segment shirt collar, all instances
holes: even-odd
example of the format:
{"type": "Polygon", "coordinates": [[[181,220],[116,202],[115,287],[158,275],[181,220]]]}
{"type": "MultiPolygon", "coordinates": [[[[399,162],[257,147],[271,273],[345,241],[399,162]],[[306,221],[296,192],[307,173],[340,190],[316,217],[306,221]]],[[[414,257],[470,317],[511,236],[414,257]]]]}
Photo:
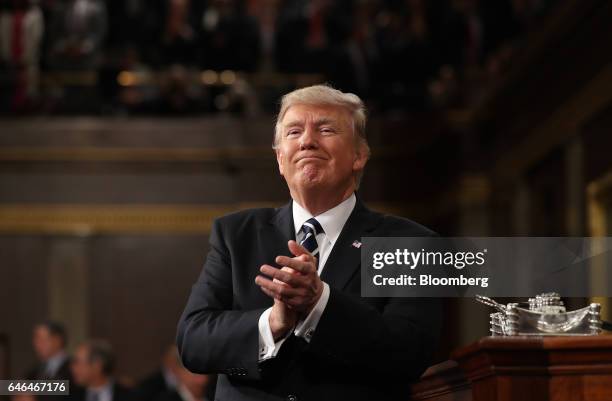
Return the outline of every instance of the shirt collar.
{"type": "Polygon", "coordinates": [[[112,400],[113,396],[113,387],[114,383],[112,380],[108,380],[105,384],[99,387],[94,388],[92,387],[87,388],[88,393],[89,392],[96,392],[98,395],[98,400],[102,401],[105,400],[112,400]]]}
{"type": "Polygon", "coordinates": [[[177,384],[177,378],[171,370],[163,366],[162,371],[163,377],[167,387],[171,389],[172,389],[176,388],[177,384]]]}
{"type": "Polygon", "coordinates": [[[61,366],[66,360],[68,357],[66,353],[62,350],[47,360],[46,364],[46,368],[47,374],[54,376],[57,372],[61,366]]]}
{"type": "Polygon", "coordinates": [[[354,208],[356,203],[356,197],[353,192],[347,199],[334,207],[316,216],[312,215],[294,200],[292,203],[293,218],[296,238],[306,220],[315,217],[322,227],[328,240],[331,242],[332,246],[338,238],[343,227],[354,208]]]}

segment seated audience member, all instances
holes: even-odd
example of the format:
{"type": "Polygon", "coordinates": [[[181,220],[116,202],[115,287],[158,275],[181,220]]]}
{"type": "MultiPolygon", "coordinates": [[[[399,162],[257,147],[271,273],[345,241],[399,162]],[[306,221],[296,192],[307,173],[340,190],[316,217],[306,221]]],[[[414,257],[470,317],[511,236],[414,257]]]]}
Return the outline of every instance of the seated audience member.
{"type": "Polygon", "coordinates": [[[179,357],[177,347],[173,345],[167,349],[162,358],[162,363],[159,369],[153,372],[142,380],[138,385],[135,394],[135,398],[139,401],[151,401],[161,394],[170,391],[175,390],[177,385],[177,372],[180,367],[179,357]]]}
{"type": "Polygon", "coordinates": [[[61,323],[53,321],[45,321],[38,324],[34,327],[32,341],[35,353],[40,362],[39,364],[30,370],[26,376],[30,380],[42,379],[55,380],[72,380],[70,369],[70,359],[68,353],[66,352],[67,338],[66,330],[61,323]]]}
{"type": "MultiPolygon", "coordinates": [[[[10,111],[22,111],[34,102],[38,96],[39,84],[39,70],[41,42],[43,38],[44,26],[44,20],[42,11],[36,0],[13,0],[0,2],[0,65],[5,65],[7,69],[9,89],[5,92],[10,92],[10,111]]],[[[9,93],[3,93],[0,97],[1,101],[9,93]]],[[[0,90],[7,90],[0,86],[0,90]]]]}
{"type": "Polygon", "coordinates": [[[215,377],[211,375],[195,374],[191,372],[181,365],[177,369],[176,375],[177,379],[177,385],[175,389],[166,392],[156,397],[154,401],[213,401],[215,398],[215,377]]]}
{"type": "Polygon", "coordinates": [[[104,41],[107,31],[107,16],[105,2],[98,0],[64,0],[55,3],[50,12],[49,28],[47,32],[48,40],[48,48],[47,63],[53,69],[61,71],[87,70],[97,68],[102,58],[102,52],[104,41]]]}
{"type": "Polygon", "coordinates": [[[89,340],[79,345],[75,351],[71,367],[74,379],[77,385],[82,386],[84,389],[76,399],[79,401],[131,401],[133,398],[131,391],[114,380],[113,375],[115,360],[115,356],[110,344],[103,340],[89,340]]]}

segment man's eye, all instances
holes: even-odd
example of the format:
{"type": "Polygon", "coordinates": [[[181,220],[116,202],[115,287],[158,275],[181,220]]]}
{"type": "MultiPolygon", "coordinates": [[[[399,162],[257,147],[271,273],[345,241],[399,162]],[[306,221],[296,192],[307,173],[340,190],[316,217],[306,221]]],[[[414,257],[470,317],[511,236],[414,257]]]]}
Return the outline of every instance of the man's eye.
{"type": "Polygon", "coordinates": [[[286,135],[289,136],[295,135],[299,134],[299,131],[297,130],[291,130],[287,132],[286,135]]]}
{"type": "Polygon", "coordinates": [[[326,127],[325,127],[321,129],[322,134],[323,133],[330,134],[335,132],[332,128],[326,127]]]}

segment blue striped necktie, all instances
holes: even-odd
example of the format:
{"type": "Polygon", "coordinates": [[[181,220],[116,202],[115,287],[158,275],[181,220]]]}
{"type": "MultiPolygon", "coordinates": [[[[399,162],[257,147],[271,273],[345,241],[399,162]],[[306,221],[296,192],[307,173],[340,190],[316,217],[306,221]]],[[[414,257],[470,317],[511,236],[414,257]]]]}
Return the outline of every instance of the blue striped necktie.
{"type": "Polygon", "coordinates": [[[309,219],[303,224],[302,229],[304,236],[300,242],[300,244],[310,252],[313,256],[317,257],[317,264],[318,266],[319,253],[319,249],[316,237],[319,234],[324,233],[323,229],[319,222],[313,217],[309,219]]]}

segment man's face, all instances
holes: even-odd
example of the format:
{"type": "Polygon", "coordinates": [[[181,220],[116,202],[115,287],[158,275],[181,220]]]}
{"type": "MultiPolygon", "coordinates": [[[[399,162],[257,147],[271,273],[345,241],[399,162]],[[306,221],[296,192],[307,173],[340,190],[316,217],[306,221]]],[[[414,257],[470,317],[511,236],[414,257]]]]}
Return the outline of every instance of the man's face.
{"type": "Polygon", "coordinates": [[[45,361],[53,356],[62,349],[62,341],[60,337],[51,333],[46,326],[42,325],[34,327],[32,340],[34,349],[36,354],[40,360],[45,361]]]}
{"type": "Polygon", "coordinates": [[[276,153],[280,172],[284,177],[290,189],[329,188],[345,189],[354,184],[354,176],[356,172],[364,168],[367,158],[365,150],[357,147],[353,129],[352,119],[348,112],[340,107],[328,106],[318,106],[297,104],[289,108],[280,123],[280,136],[277,144],[276,153]]]}
{"type": "Polygon", "coordinates": [[[89,358],[89,351],[87,346],[81,345],[76,350],[73,356],[72,361],[71,368],[75,383],[81,386],[87,387],[94,377],[96,368],[99,363],[92,363],[89,358]]]}

